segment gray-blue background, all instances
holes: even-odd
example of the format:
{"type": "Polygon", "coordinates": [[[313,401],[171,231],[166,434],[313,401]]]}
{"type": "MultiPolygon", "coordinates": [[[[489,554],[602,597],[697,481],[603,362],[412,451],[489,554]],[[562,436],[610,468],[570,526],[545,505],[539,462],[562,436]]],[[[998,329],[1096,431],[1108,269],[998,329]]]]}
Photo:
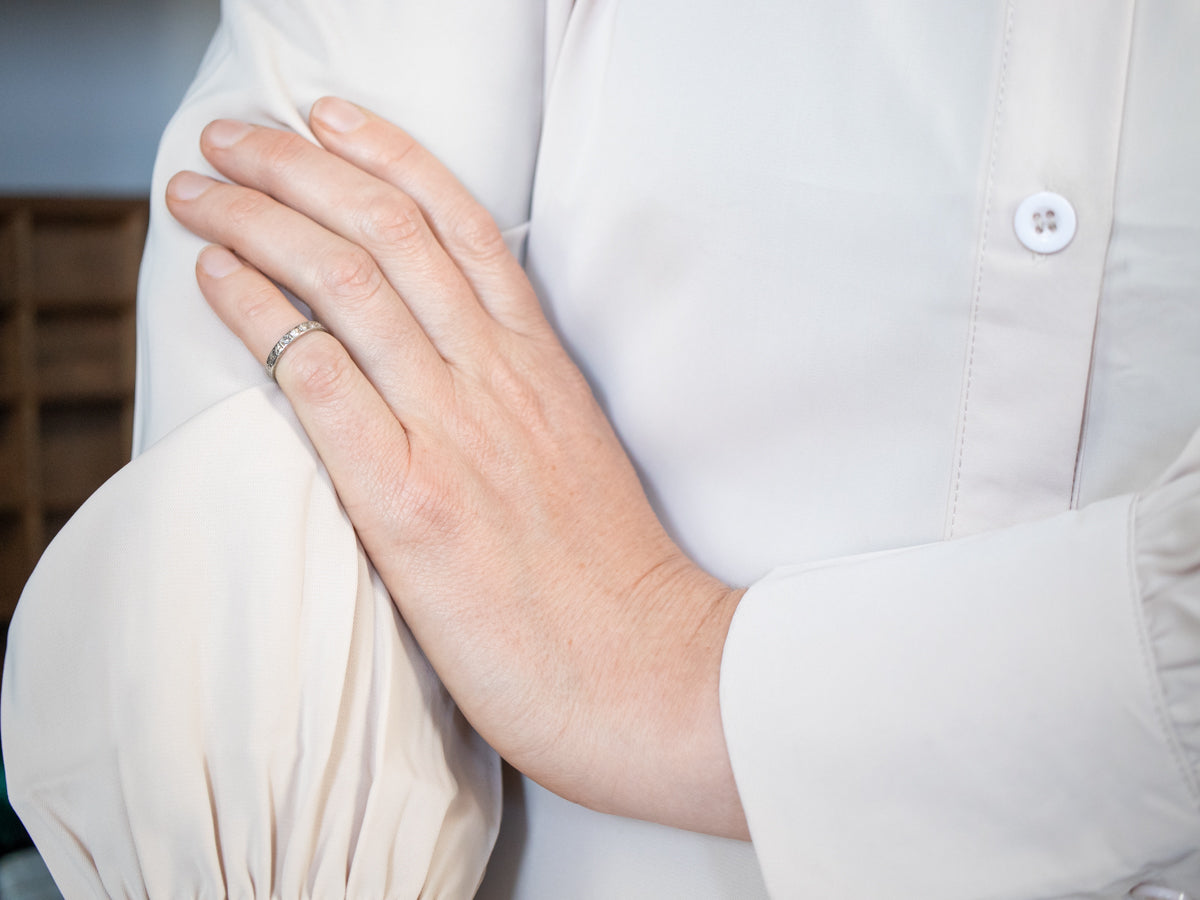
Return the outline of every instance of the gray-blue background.
{"type": "Polygon", "coordinates": [[[148,194],[155,151],[161,132],[189,84],[218,20],[218,0],[0,0],[0,193],[148,194]]]}

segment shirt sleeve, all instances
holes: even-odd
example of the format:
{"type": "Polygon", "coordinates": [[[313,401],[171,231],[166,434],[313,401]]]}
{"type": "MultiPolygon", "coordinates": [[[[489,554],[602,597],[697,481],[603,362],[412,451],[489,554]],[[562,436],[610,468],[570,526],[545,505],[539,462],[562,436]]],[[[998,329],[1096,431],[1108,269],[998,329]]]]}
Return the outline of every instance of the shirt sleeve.
{"type": "Polygon", "coordinates": [[[225,399],[174,431],[111,478],[71,519],[43,556],[12,619],[3,683],[3,746],[10,799],[66,897],[302,898],[471,897],[479,882],[500,821],[499,758],[467,725],[401,621],[361,547],[321,465],[280,391],[264,385],[225,399]]]}
{"type": "Polygon", "coordinates": [[[559,37],[562,0],[519,0],[510,4],[478,0],[358,0],[330,3],[313,0],[226,0],[218,28],[194,82],[162,137],[152,182],[150,227],[139,280],[137,396],[134,443],[136,455],[196,413],[247,387],[266,383],[261,360],[255,360],[210,310],[196,286],[193,267],[204,242],[181,227],[165,208],[165,184],[175,172],[188,168],[218,177],[199,151],[199,133],[214,118],[236,118],[287,129],[311,138],[307,111],[321,95],[339,95],[363,105],[406,129],[446,163],[491,213],[516,251],[526,229],[541,119],[546,51],[559,37]]]}
{"type": "Polygon", "coordinates": [[[167,179],[183,168],[215,174],[198,151],[199,131],[215,117],[240,118],[308,134],[306,116],[312,101],[331,93],[364,104],[406,128],[450,165],[517,243],[526,220],[541,111],[545,0],[497,4],[475,0],[225,0],[218,30],[187,95],[163,135],[153,179],[151,221],[139,282],[136,459],[82,508],[51,545],[24,593],[11,629],[3,688],[4,748],[12,799],[67,896],[469,897],[479,881],[499,820],[499,759],[467,726],[408,634],[361,549],[317,458],[263,367],[215,317],[197,289],[193,266],[203,243],[172,219],[162,199],[167,179]]]}
{"type": "Polygon", "coordinates": [[[723,659],[721,694],[724,723],[735,774],[768,886],[779,897],[840,895],[946,898],[1118,897],[1140,885],[1161,885],[1170,897],[1200,893],[1200,462],[1200,440],[1194,440],[1178,464],[1144,495],[1113,498],[1073,512],[960,540],[776,570],[749,590],[733,621],[723,659]]]}

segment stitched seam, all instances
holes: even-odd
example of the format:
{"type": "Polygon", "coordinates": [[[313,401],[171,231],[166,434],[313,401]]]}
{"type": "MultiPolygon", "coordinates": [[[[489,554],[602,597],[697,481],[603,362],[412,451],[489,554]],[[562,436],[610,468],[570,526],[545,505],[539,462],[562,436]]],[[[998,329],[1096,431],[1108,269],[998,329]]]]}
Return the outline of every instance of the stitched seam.
{"type": "Polygon", "coordinates": [[[1200,812],[1200,784],[1190,766],[1170,717],[1158,670],[1157,661],[1146,623],[1140,584],[1137,573],[1135,551],[1136,512],[1141,494],[1134,496],[1129,505],[1127,516],[1126,559],[1129,581],[1131,609],[1146,672],[1147,686],[1152,698],[1156,716],[1180,775],[1187,788],[1196,809],[1200,812]]]}
{"type": "Polygon", "coordinates": [[[1102,275],[1097,295],[1088,377],[1071,495],[1071,508],[1078,508],[1083,492],[1083,482],[1085,475],[1085,465],[1093,443],[1091,423],[1093,394],[1095,385],[1098,341],[1100,333],[1101,308],[1103,304],[1109,271],[1108,263],[1112,248],[1112,238],[1116,222],[1116,192],[1125,132],[1125,109],[1128,104],[1131,64],[1134,44],[1135,16],[1136,3],[1130,3],[1126,54],[1124,64],[1124,89],[1116,140],[1117,146],[1109,192],[1108,227],[1108,236],[1101,269],[1102,275]]]}
{"type": "Polygon", "coordinates": [[[1001,61],[1001,66],[986,185],[980,248],[975,278],[974,293],[970,321],[970,333],[963,392],[960,409],[958,442],[949,520],[945,537],[952,537],[956,526],[965,452],[968,412],[974,373],[974,363],[985,259],[988,245],[991,214],[995,187],[995,174],[1000,133],[1003,121],[1011,39],[1014,16],[1014,6],[1012,0],[1007,5],[1007,17],[1001,61]]]}
{"type": "Polygon", "coordinates": [[[543,84],[541,117],[544,124],[546,110],[550,101],[550,96],[558,80],[557,76],[562,67],[563,50],[567,43],[577,8],[576,0],[565,0],[569,8],[565,15],[565,20],[557,35],[552,64],[552,68],[548,65],[551,61],[550,54],[552,36],[549,32],[550,16],[549,8],[553,0],[547,0],[543,6],[543,84]]]}

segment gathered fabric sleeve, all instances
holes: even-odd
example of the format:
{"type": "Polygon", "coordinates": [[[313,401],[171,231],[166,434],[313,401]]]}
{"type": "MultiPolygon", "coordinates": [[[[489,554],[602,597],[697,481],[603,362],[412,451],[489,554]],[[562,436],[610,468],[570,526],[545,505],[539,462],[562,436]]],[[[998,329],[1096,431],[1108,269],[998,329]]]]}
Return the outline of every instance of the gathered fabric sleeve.
{"type": "Polygon", "coordinates": [[[1146,896],[1200,897],[1200,439],[1196,438],[1171,470],[1146,493],[1099,502],[1085,509],[960,540],[777,570],[749,589],[734,619],[723,658],[721,700],[728,745],[757,852],[773,897],[830,896],[852,889],[864,896],[1013,900],[1049,897],[1122,897],[1134,889],[1146,896]]]}
{"type": "Polygon", "coordinates": [[[162,198],[167,180],[182,168],[215,174],[199,152],[199,132],[214,117],[238,118],[308,134],[307,109],[323,94],[343,95],[398,123],[445,161],[493,214],[516,250],[526,225],[541,113],[544,47],[548,39],[546,0],[497,4],[473,0],[224,0],[219,27],[192,87],[164,133],[153,178],[151,222],[139,283],[135,460],[99,491],[56,537],[24,591],[10,633],[3,686],[4,752],[13,803],[67,897],[470,897],[478,884],[500,820],[499,760],[465,722],[434,676],[365,556],[319,461],[263,367],[216,318],[197,289],[193,266],[203,243],[172,219],[162,198]]]}
{"type": "Polygon", "coordinates": [[[477,0],[350,0],[334,3],[311,0],[223,0],[221,22],[192,85],[162,137],[152,182],[150,228],[139,280],[137,390],[134,444],[135,455],[195,414],[243,388],[267,382],[260,360],[255,360],[206,305],[195,282],[194,265],[204,242],[181,227],[165,208],[165,184],[178,170],[191,169],[220,178],[199,152],[199,133],[214,118],[234,118],[291,130],[311,138],[306,119],[313,101],[334,94],[366,106],[405,129],[443,161],[496,219],[513,249],[520,251],[527,223],[541,119],[546,57],[560,36],[565,0],[518,0],[499,4],[477,0]]]}
{"type": "Polygon", "coordinates": [[[4,753],[11,800],[66,897],[328,898],[472,897],[499,826],[499,759],[466,724],[402,623],[367,559],[325,473],[281,393],[254,387],[216,405],[174,431],[111,479],[70,520],[45,554],[26,588],[11,627],[3,684],[4,753]]]}

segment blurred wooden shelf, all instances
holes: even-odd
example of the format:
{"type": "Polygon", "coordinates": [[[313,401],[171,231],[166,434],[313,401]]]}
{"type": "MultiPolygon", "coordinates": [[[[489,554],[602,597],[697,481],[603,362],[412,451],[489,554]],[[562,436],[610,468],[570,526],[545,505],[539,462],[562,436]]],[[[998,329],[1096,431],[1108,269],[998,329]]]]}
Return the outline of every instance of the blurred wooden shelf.
{"type": "Polygon", "coordinates": [[[26,579],[47,543],[80,504],[129,458],[133,403],[136,281],[148,221],[148,202],[141,198],[0,197],[0,622],[7,623],[26,579]]]}

